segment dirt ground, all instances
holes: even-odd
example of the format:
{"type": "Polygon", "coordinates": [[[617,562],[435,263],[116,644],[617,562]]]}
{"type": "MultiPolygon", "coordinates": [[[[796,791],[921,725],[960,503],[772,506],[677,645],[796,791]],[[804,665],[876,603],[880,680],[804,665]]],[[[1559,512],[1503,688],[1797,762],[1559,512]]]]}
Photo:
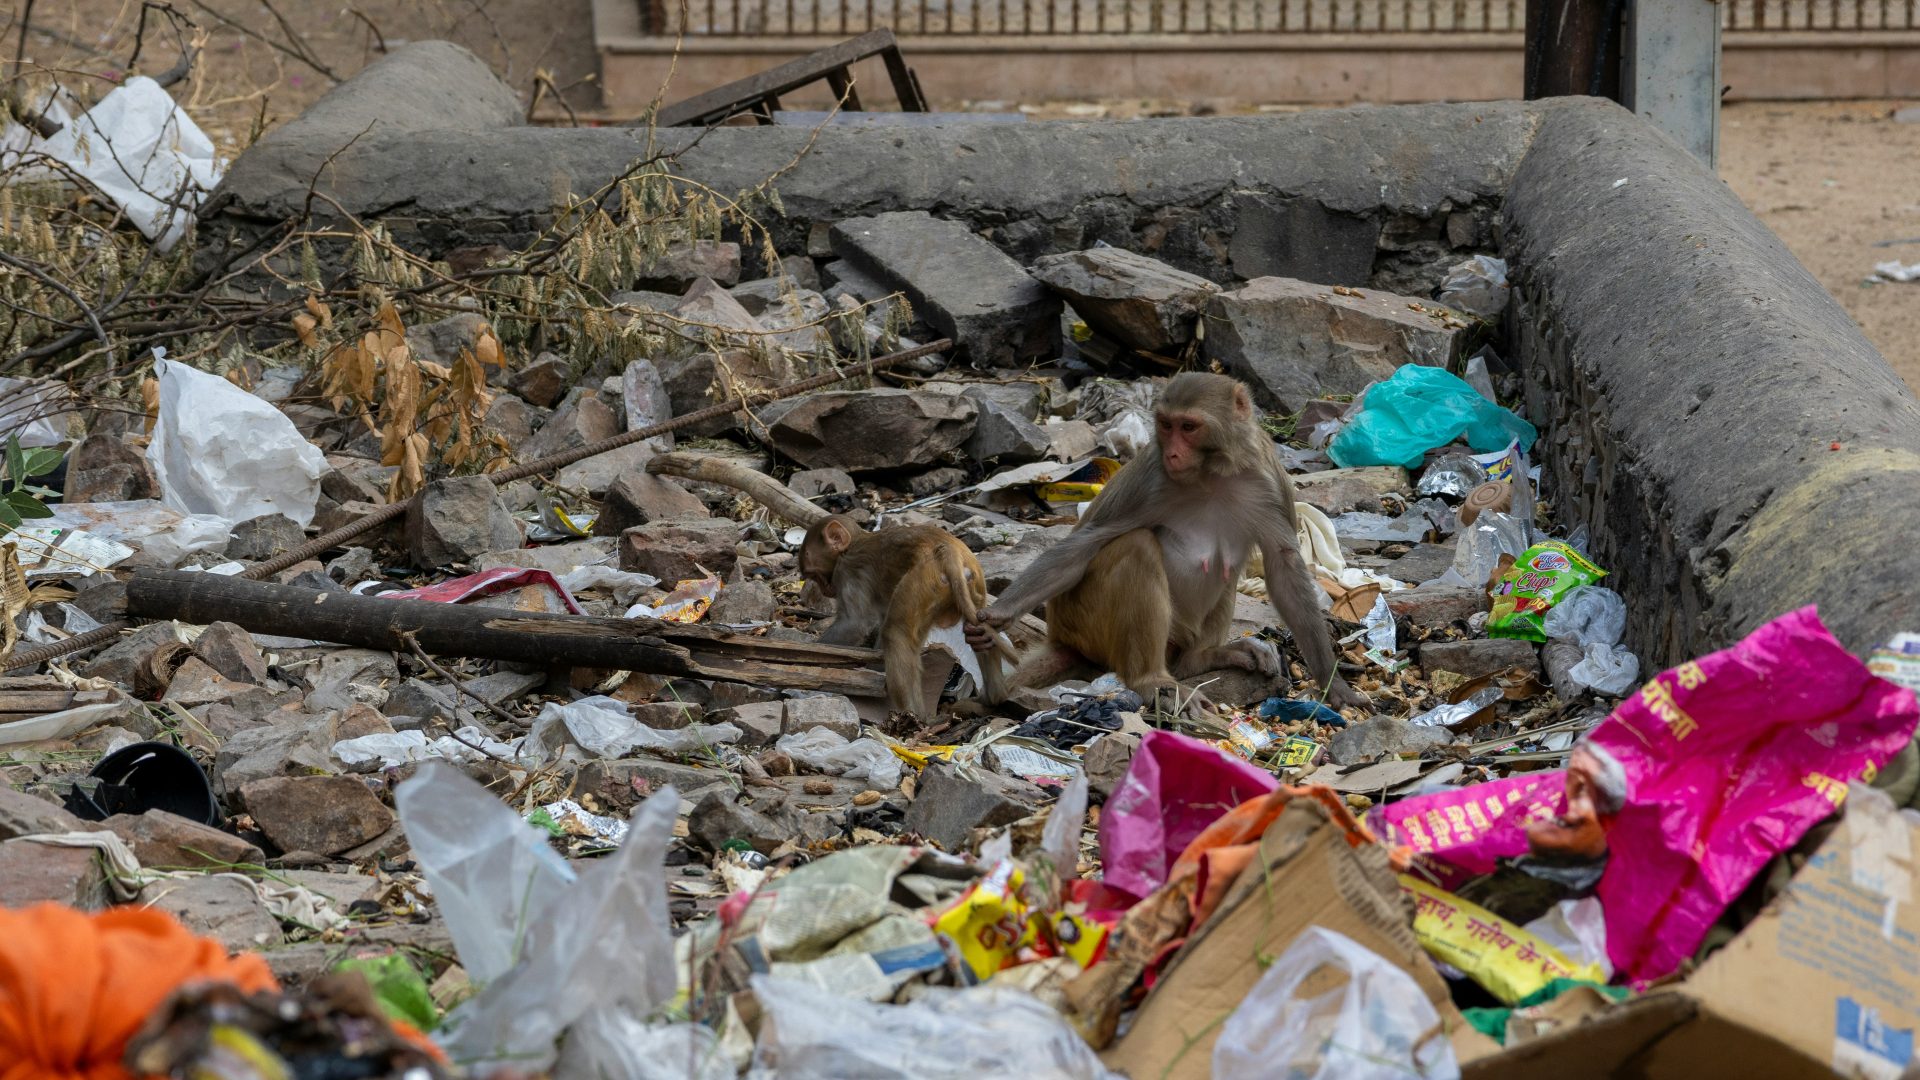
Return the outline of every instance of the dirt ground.
{"type": "MultiPolygon", "coordinates": [[[[225,151],[235,154],[259,133],[294,115],[334,84],[402,42],[432,38],[457,40],[488,61],[527,97],[544,78],[542,115],[557,116],[550,90],[557,87],[571,107],[590,111],[597,102],[589,0],[361,0],[354,4],[316,0],[175,0],[172,6],[207,34],[194,77],[174,90],[225,151]]],[[[1909,384],[1920,390],[1920,284],[1869,281],[1879,261],[1920,262],[1920,188],[1914,181],[1920,157],[1920,123],[1896,123],[1891,115],[1908,102],[1741,103],[1728,106],[1723,121],[1721,175],[1841,303],[1909,384]]],[[[0,39],[13,55],[22,4],[34,8],[24,52],[30,62],[59,69],[67,82],[93,85],[93,95],[128,69],[143,6],[148,12],[147,39],[137,71],[163,71],[178,55],[157,4],[128,0],[12,0],[0,21],[0,39]]],[[[1181,106],[1132,102],[1102,105],[1051,103],[1030,109],[1037,118],[1179,114],[1181,106]]],[[[1245,111],[1288,111],[1290,106],[1247,106],[1245,111]]]]}

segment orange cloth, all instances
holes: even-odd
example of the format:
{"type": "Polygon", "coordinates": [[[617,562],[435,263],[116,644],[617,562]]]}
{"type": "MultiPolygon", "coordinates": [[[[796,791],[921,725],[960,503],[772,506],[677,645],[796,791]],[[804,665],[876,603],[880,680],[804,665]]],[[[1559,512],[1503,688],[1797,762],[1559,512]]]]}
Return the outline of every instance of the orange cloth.
{"type": "Polygon", "coordinates": [[[125,907],[88,914],[54,903],[21,910],[0,909],[0,1080],[133,1080],[121,1063],[127,1043],[168,996],[185,984],[207,980],[231,983],[249,992],[278,990],[278,985],[263,959],[253,953],[230,957],[220,943],[194,935],[164,911],[125,907]]]}

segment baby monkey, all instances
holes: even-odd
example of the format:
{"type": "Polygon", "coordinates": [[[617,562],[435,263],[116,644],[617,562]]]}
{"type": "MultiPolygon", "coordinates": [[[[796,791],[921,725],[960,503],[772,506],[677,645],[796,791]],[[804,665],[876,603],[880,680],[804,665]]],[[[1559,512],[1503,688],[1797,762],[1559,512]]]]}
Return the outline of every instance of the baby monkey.
{"type": "MultiPolygon", "coordinates": [[[[933,627],[947,628],[961,621],[973,625],[986,601],[984,574],[975,556],[961,541],[937,526],[916,524],[867,533],[846,515],[831,515],[810,527],[798,553],[802,577],[838,603],[835,620],[819,637],[824,644],[865,645],[878,630],[891,711],[923,716],[921,649],[933,627]]],[[[990,705],[1002,701],[1007,693],[999,654],[1012,648],[995,634],[992,645],[975,653],[983,676],[980,696],[990,705]]]]}

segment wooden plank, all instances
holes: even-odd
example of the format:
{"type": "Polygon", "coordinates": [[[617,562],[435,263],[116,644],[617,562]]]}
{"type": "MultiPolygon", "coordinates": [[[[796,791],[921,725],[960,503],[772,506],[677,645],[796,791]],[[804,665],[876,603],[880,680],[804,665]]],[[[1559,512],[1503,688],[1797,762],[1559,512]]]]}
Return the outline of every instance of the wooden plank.
{"type": "Polygon", "coordinates": [[[422,650],[435,655],[480,657],[562,667],[588,667],[703,678],[867,696],[884,694],[884,677],[871,666],[879,655],[872,650],[776,641],[714,629],[647,620],[525,613],[317,591],[210,574],[154,571],[137,573],[128,582],[128,613],[137,618],[176,619],[192,623],[232,622],[251,632],[309,638],[366,648],[405,651],[411,634],[422,650]]]}
{"type": "Polygon", "coordinates": [[[756,104],[825,78],[831,73],[844,70],[848,65],[890,49],[898,51],[892,30],[880,28],[741,80],[724,85],[662,109],[657,120],[658,126],[702,126],[718,123],[734,115],[752,110],[756,104]]]}

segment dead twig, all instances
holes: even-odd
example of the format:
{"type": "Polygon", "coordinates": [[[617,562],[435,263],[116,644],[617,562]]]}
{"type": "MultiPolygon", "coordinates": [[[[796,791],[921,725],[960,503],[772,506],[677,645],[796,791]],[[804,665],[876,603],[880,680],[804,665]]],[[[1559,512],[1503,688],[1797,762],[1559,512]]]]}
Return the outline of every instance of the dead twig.
{"type": "Polygon", "coordinates": [[[382,54],[386,54],[389,50],[382,31],[374,21],[357,7],[348,7],[348,13],[365,25],[374,36],[376,47],[382,54]]]}
{"type": "Polygon", "coordinates": [[[424,652],[418,642],[416,634],[412,630],[401,634],[415,658],[437,675],[453,684],[457,692],[471,699],[514,728],[523,730],[527,724],[500,706],[481,697],[424,652]]]}
{"type": "Polygon", "coordinates": [[[113,343],[93,309],[71,288],[32,262],[0,251],[0,263],[13,267],[63,295],[80,310],[87,320],[92,331],[107,348],[112,349],[113,343]]]}
{"type": "Polygon", "coordinates": [[[265,35],[215,9],[203,0],[189,0],[194,6],[228,27],[273,49],[301,62],[335,83],[343,81],[340,76],[304,49],[304,39],[293,33],[285,19],[269,4],[262,2],[280,25],[282,30],[291,34],[290,43],[283,43],[265,35]]]}
{"type": "Polygon", "coordinates": [[[199,45],[183,31],[182,25],[198,30],[197,24],[164,0],[143,0],[135,36],[135,44],[127,65],[129,72],[135,69],[143,49],[148,11],[157,11],[168,19],[180,49],[180,57],[173,66],[152,78],[160,87],[168,87],[184,79],[190,72],[199,51],[199,45]]]}

